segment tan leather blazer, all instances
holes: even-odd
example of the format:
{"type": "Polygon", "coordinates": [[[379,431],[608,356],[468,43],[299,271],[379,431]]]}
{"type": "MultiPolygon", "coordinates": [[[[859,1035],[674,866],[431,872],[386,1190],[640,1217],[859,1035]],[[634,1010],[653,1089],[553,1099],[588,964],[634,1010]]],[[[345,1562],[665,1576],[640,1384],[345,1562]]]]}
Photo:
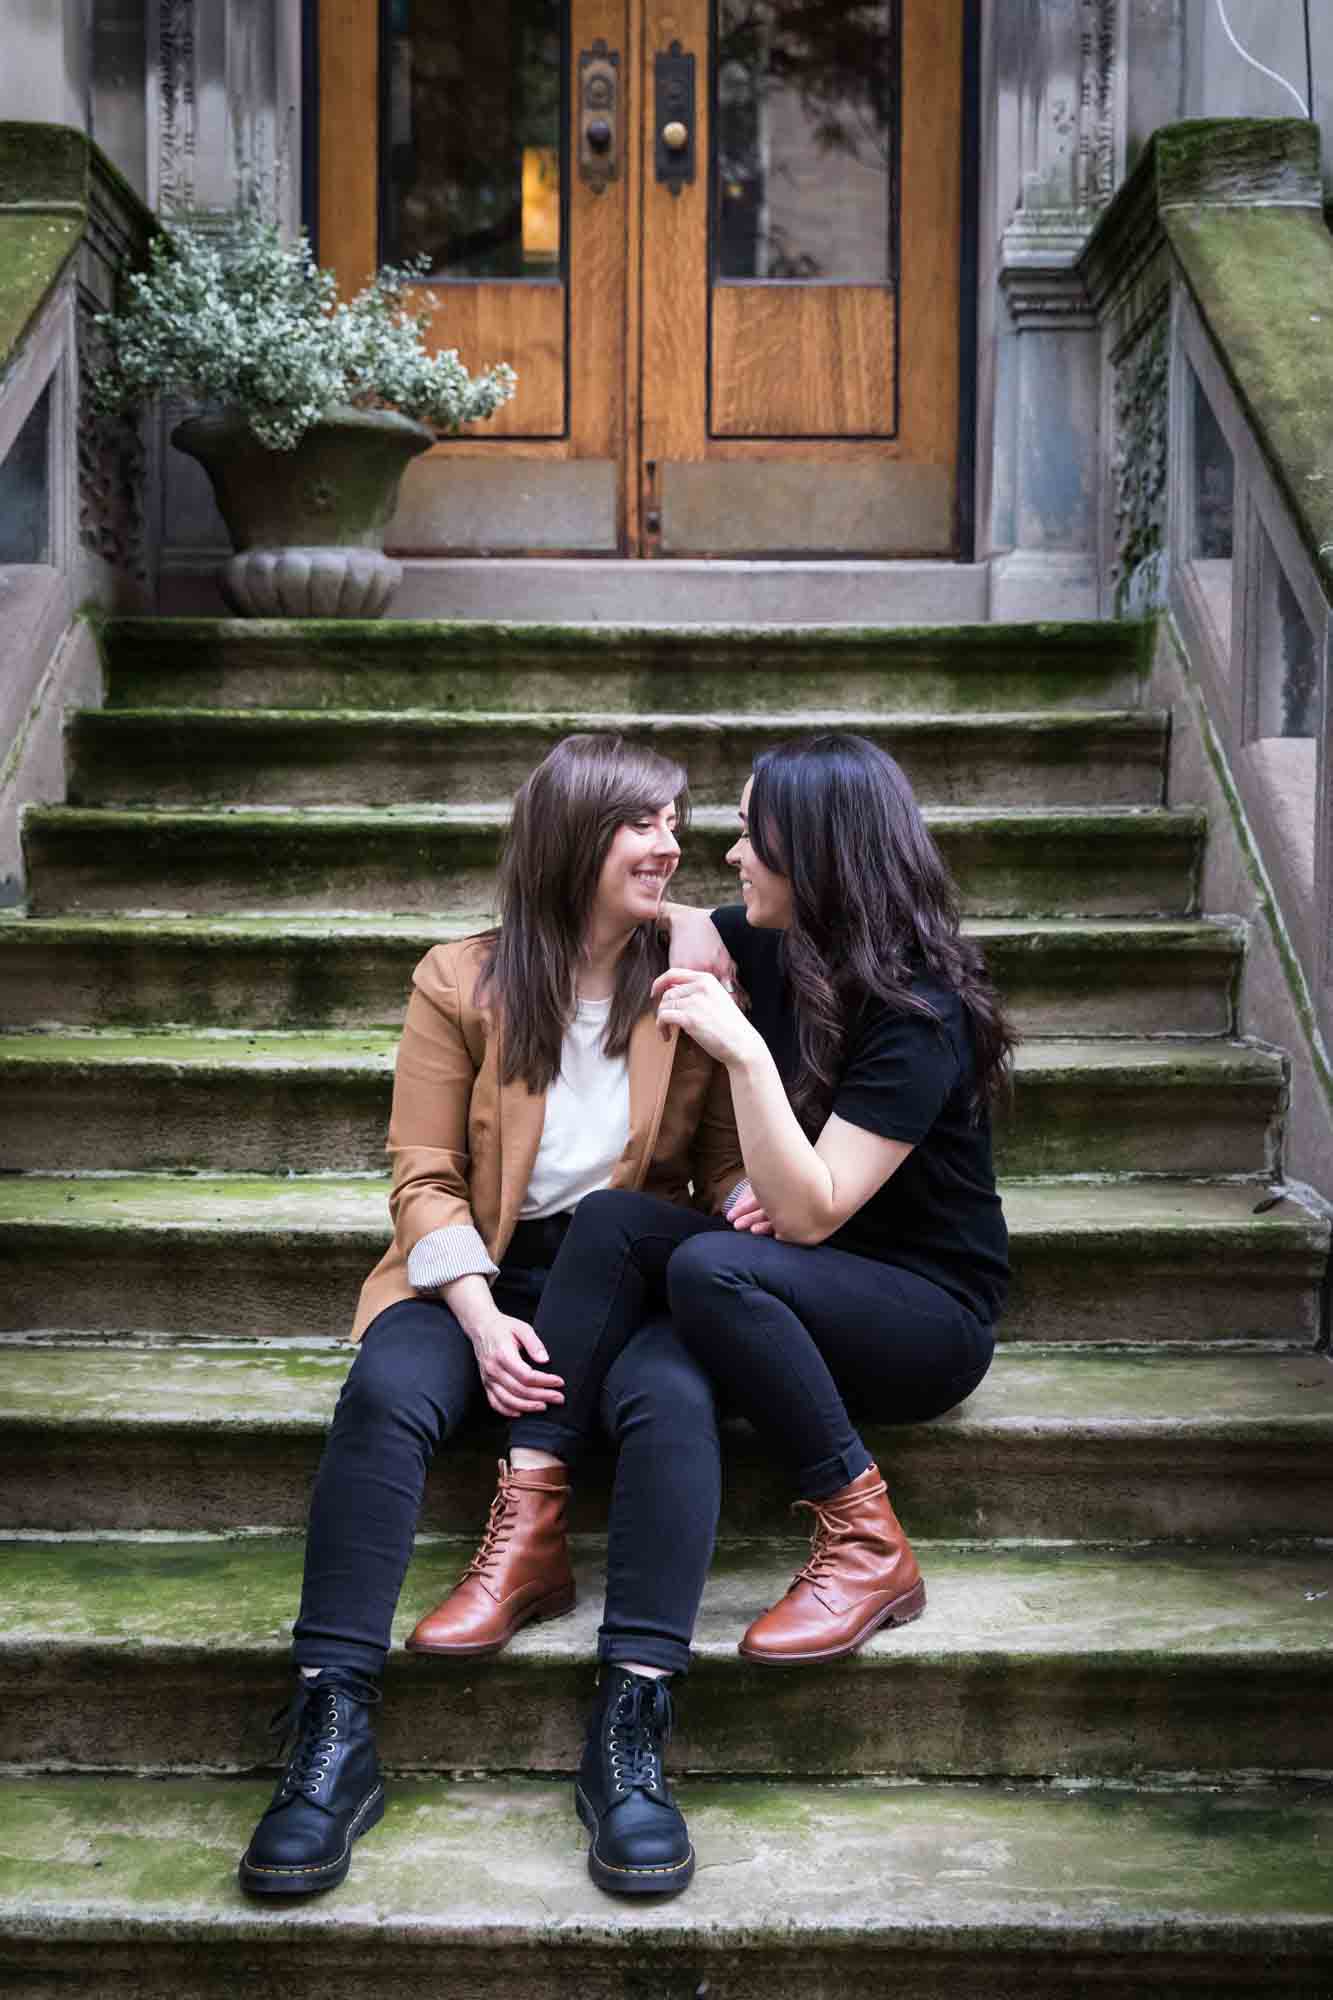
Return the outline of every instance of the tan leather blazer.
{"type": "MultiPolygon", "coordinates": [[[[498,1265],[511,1238],[539,1146],[545,1115],[545,1094],[532,1094],[522,1082],[501,1086],[494,1018],[475,1003],[482,957],[481,940],[473,938],[434,947],[417,966],[397,1060],[387,1149],[392,1163],[393,1243],[363,1285],[351,1336],[355,1341],[386,1306],[417,1295],[407,1277],[407,1258],[416,1243],[436,1229],[472,1225],[498,1265]]],[[[635,1025],[628,1054],[630,1133],[610,1183],[715,1212],[744,1174],[726,1070],[675,1029],[666,1041],[650,1011],[635,1025]]]]}

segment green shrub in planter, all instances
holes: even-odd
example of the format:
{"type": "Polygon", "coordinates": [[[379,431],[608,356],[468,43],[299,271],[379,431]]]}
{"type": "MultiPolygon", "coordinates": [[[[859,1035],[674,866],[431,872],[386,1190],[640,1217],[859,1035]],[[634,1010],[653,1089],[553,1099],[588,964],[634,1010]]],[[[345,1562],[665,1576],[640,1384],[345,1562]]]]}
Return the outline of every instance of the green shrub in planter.
{"type": "Polygon", "coordinates": [[[251,212],[224,225],[168,224],[153,242],[148,270],[129,276],[122,310],[99,318],[108,356],[94,395],[103,409],[124,407],[165,393],[197,399],[214,411],[178,426],[172,441],[206,465],[237,553],[219,578],[231,607],[249,615],[378,615],[402,574],[381,552],[405,465],[439,435],[490,417],[514,393],[515,372],[503,363],[471,375],[453,349],[430,353],[425,338],[432,314],[409,307],[405,294],[419,270],[386,268],[350,301],[340,300],[335,275],[317,266],[305,237],[287,244],[276,225],[251,212]]]}

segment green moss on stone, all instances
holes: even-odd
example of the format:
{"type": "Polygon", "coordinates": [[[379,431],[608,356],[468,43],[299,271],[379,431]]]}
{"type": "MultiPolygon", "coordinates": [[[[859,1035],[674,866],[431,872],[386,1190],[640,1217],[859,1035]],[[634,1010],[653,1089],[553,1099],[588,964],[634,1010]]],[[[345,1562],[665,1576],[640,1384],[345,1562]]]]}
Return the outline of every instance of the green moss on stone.
{"type": "Polygon", "coordinates": [[[113,663],[124,650],[139,654],[146,646],[158,654],[243,649],[248,653],[417,654],[437,648],[484,657],[510,653],[678,657],[691,654],[853,654],[867,649],[877,656],[960,655],[983,671],[985,660],[1013,651],[1027,656],[1069,652],[1139,658],[1145,628],[1141,624],[1058,623],[939,626],[803,626],[682,628],[435,620],[236,620],[191,618],[108,620],[104,637],[113,663]]]}
{"type": "Polygon", "coordinates": [[[404,709],[709,714],[729,710],[858,709],[879,713],[973,710],[1042,710],[1063,699],[1112,705],[1135,700],[1145,670],[1148,628],[1136,625],[922,628],[658,628],[509,625],[439,621],[239,621],[195,620],[108,620],[102,638],[110,707],[174,705],[341,709],[404,709]]]}
{"type": "Polygon", "coordinates": [[[63,202],[83,205],[86,197],[92,147],[85,135],[70,127],[26,121],[0,121],[0,205],[8,206],[20,202],[63,202]]]}
{"type": "Polygon", "coordinates": [[[1318,210],[1274,208],[1174,211],[1164,218],[1167,232],[1233,386],[1326,585],[1333,589],[1333,243],[1318,210]]]}
{"type": "Polygon", "coordinates": [[[1162,205],[1268,198],[1302,189],[1313,191],[1319,188],[1319,134],[1306,120],[1236,117],[1182,121],[1160,131],[1155,138],[1155,166],[1162,205]]]}
{"type": "Polygon", "coordinates": [[[67,127],[26,121],[0,121],[0,365],[8,357],[56,280],[83,233],[95,200],[95,182],[114,205],[131,217],[141,238],[152,228],[152,218],[128,183],[82,132],[67,127]]]}
{"type": "Polygon", "coordinates": [[[0,212],[0,364],[11,354],[57,282],[82,235],[83,223],[81,217],[49,211],[0,212]]]}

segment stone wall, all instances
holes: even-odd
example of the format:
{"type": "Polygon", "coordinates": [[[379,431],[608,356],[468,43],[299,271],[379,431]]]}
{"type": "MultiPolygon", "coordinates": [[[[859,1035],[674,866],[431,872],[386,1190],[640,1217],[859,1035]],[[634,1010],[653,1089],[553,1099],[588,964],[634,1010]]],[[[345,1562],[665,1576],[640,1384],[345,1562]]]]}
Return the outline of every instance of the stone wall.
{"type": "MultiPolygon", "coordinates": [[[[1158,127],[1184,118],[1299,115],[1291,93],[1247,64],[1227,40],[1217,0],[989,0],[984,10],[978,477],[978,554],[992,562],[994,616],[1097,615],[1100,472],[1110,449],[1086,298],[1074,267],[1094,224],[1158,127]]],[[[1306,0],[1222,0],[1236,39],[1306,96],[1306,0]]],[[[1333,13],[1324,0],[1309,0],[1315,109],[1324,127],[1325,186],[1333,196],[1333,13]]]]}

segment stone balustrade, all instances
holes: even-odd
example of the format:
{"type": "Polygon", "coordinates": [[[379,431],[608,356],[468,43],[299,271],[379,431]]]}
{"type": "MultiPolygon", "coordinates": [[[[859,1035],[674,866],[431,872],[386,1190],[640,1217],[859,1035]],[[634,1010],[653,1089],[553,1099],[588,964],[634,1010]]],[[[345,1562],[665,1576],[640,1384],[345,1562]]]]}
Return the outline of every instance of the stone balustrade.
{"type": "Polygon", "coordinates": [[[0,905],[23,896],[17,821],[22,803],[63,797],[61,722],[65,707],[99,699],[100,673],[90,632],[76,614],[87,608],[132,609],[147,607],[155,587],[154,446],[144,424],[93,413],[87,392],[99,366],[97,315],[112,304],[119,273],[143,253],[152,219],[127,183],[83,134],[62,125],[0,122],[0,633],[0,905]]]}
{"type": "Polygon", "coordinates": [[[1286,971],[1326,1096],[1331,1095],[1326,1045],[1333,1032],[1333,881],[1328,660],[1333,599],[1333,242],[1324,217],[1317,127],[1300,120],[1194,121],[1159,131],[1094,232],[1076,268],[1098,329],[1102,409],[1100,560],[1104,616],[1170,610],[1208,749],[1280,935],[1286,971]]]}

